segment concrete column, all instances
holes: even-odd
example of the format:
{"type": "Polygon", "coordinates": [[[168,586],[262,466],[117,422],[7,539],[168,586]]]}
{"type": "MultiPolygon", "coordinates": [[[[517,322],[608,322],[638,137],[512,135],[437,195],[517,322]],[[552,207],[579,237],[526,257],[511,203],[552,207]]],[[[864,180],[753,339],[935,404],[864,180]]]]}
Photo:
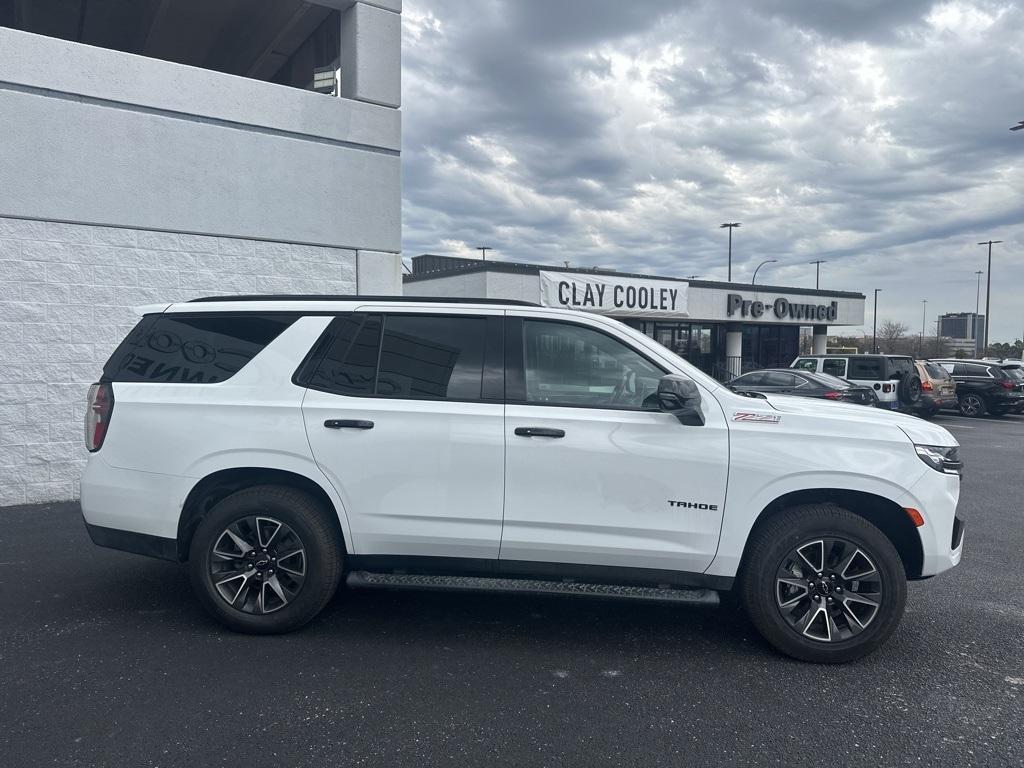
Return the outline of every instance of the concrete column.
{"type": "Polygon", "coordinates": [[[359,250],[357,254],[357,293],[364,295],[402,295],[402,271],[400,254],[359,250]]]}
{"type": "Polygon", "coordinates": [[[740,326],[730,325],[726,331],[726,366],[727,370],[731,376],[739,376],[742,372],[742,330],[740,326]]]}
{"type": "Polygon", "coordinates": [[[825,325],[815,325],[813,328],[812,350],[814,355],[825,355],[827,352],[827,341],[828,327],[825,325]]]}
{"type": "Polygon", "coordinates": [[[341,43],[340,60],[342,97],[397,108],[401,105],[401,25],[400,4],[397,12],[364,2],[356,2],[341,13],[341,43]]]}

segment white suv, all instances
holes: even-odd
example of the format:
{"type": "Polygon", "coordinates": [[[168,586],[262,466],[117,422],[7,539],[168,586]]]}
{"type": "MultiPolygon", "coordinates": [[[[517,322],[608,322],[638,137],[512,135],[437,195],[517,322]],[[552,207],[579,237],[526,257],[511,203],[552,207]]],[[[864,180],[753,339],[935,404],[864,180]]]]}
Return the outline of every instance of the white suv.
{"type": "Polygon", "coordinates": [[[903,615],[907,580],[928,577],[957,565],[962,551],[957,443],[946,430],[917,419],[850,405],[780,396],[755,399],[733,393],[648,337],[610,318],[506,302],[347,297],[235,297],[151,307],[113,355],[90,394],[85,438],[92,453],[82,483],[82,511],[96,544],[187,563],[195,593],[214,616],[234,630],[259,633],[285,632],[305,624],[324,607],[343,578],[350,587],[448,588],[616,596],[714,605],[721,591],[736,590],[758,629],[779,650],[801,659],[834,663],[864,656],[886,640],[903,615]]]}

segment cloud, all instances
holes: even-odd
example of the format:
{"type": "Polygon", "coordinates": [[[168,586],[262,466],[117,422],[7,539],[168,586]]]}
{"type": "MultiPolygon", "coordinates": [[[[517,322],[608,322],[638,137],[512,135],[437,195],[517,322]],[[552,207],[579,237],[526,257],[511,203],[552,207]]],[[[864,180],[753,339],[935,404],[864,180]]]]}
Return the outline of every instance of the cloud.
{"type": "Polygon", "coordinates": [[[761,259],[778,258],[759,278],[789,285],[814,285],[812,259],[823,258],[822,286],[866,292],[884,288],[880,314],[919,327],[922,298],[935,313],[974,309],[975,270],[985,268],[980,240],[1001,239],[994,258],[993,338],[1020,336],[1024,319],[1016,310],[1024,275],[1024,183],[1021,179],[1024,135],[1006,130],[1024,116],[1024,11],[1018,3],[843,0],[839,2],[611,0],[406,0],[404,15],[404,248],[407,256],[423,252],[470,253],[475,245],[491,245],[497,258],[554,264],[598,265],[640,272],[725,278],[723,220],[743,221],[734,241],[734,279],[746,279],[761,259]]]}

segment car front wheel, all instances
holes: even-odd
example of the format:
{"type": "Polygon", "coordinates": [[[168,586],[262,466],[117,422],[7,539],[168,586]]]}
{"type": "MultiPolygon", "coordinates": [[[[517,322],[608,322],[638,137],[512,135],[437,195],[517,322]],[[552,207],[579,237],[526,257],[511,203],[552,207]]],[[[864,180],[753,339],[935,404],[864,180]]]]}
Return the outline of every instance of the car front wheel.
{"type": "Polygon", "coordinates": [[[976,417],[983,416],[987,411],[987,404],[982,396],[972,393],[968,393],[961,396],[958,401],[960,414],[967,417],[976,417]]]}
{"type": "Polygon", "coordinates": [[[906,598],[906,575],[899,556],[888,537],[865,519],[833,504],[811,504],[791,508],[760,525],[753,535],[740,578],[741,597],[752,621],[764,638],[778,650],[800,660],[822,663],[843,663],[869,655],[886,641],[901,620],[906,598]]]}
{"type": "Polygon", "coordinates": [[[321,504],[301,490],[282,486],[264,485],[238,491],[217,503],[201,522],[191,542],[188,569],[193,589],[208,612],[226,626],[236,631],[256,634],[287,633],[305,624],[321,611],[334,593],[342,572],[342,546],[336,527],[321,504]]]}

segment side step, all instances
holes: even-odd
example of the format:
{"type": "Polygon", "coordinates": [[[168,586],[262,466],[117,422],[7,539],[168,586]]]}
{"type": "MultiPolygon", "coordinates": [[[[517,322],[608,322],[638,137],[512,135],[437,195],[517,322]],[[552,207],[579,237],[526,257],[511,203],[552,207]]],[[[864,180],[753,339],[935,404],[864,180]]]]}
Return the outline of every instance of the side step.
{"type": "Polygon", "coordinates": [[[363,571],[353,571],[348,574],[346,582],[350,588],[385,588],[409,590],[483,591],[521,594],[586,596],[677,603],[706,606],[718,606],[719,596],[715,590],[597,584],[568,581],[551,581],[494,577],[448,576],[378,573],[363,571]]]}

